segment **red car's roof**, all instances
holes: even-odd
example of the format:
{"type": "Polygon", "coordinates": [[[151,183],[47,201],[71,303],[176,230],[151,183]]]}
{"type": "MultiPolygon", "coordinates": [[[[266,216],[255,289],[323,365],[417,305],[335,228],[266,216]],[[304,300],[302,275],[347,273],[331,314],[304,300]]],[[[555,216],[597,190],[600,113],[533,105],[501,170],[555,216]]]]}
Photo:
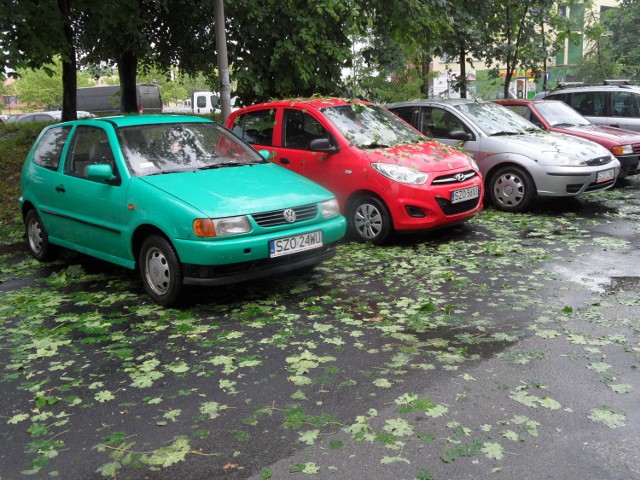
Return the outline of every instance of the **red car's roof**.
{"type": "Polygon", "coordinates": [[[369,102],[358,100],[353,100],[334,97],[312,97],[308,98],[297,98],[277,100],[266,102],[256,104],[250,107],[245,107],[246,109],[257,108],[263,108],[266,106],[276,107],[285,106],[292,106],[298,104],[303,104],[318,109],[328,107],[347,105],[354,103],[367,104],[371,104],[369,102]]]}

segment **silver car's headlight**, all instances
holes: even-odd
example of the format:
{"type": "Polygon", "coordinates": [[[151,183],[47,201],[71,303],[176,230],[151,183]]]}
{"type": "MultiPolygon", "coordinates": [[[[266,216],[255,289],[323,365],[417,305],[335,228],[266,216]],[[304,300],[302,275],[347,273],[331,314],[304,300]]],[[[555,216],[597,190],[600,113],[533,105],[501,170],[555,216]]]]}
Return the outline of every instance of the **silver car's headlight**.
{"type": "Polygon", "coordinates": [[[428,178],[428,174],[419,171],[405,166],[388,163],[372,163],[371,166],[378,172],[386,177],[398,182],[406,184],[424,184],[428,178]]]}
{"type": "Polygon", "coordinates": [[[327,218],[339,215],[339,206],[337,201],[335,198],[328,201],[322,202],[322,214],[323,218],[327,218]]]}
{"type": "Polygon", "coordinates": [[[571,155],[559,153],[555,151],[541,151],[540,163],[545,165],[564,166],[584,166],[584,161],[581,159],[571,155]]]}

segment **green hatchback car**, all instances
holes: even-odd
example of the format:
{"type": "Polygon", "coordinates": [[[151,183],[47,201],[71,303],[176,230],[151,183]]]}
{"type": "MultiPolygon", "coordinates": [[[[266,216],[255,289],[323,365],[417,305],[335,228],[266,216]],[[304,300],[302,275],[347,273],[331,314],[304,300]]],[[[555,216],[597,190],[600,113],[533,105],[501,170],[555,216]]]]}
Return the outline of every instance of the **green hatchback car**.
{"type": "Polygon", "coordinates": [[[217,123],[199,117],[160,115],[133,115],[66,122],[47,127],[42,131],[28,155],[22,171],[20,204],[31,254],[40,261],[52,260],[60,246],[131,269],[138,269],[147,292],[156,303],[170,306],[178,301],[185,285],[218,285],[239,282],[294,270],[309,268],[335,255],[336,244],[345,235],[346,225],[333,194],[319,185],[268,161],[258,152],[217,123]]]}

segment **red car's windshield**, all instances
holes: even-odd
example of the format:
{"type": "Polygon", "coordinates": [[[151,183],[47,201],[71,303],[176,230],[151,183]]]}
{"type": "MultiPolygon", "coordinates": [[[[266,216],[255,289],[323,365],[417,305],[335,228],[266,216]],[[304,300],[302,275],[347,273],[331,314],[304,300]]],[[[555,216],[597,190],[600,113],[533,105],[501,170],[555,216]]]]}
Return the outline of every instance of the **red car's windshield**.
{"type": "Polygon", "coordinates": [[[391,146],[428,140],[427,138],[410,127],[403,121],[396,116],[379,107],[372,105],[353,103],[353,104],[322,108],[321,112],[338,128],[345,138],[355,145],[362,148],[373,148],[391,146]]]}

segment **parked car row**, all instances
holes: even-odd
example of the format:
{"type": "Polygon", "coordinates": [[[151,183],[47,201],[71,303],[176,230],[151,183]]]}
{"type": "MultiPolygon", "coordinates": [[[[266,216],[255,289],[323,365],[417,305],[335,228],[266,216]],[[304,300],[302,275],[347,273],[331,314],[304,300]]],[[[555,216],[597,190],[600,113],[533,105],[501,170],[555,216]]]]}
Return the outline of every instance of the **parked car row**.
{"type": "Polygon", "coordinates": [[[483,209],[483,198],[501,210],[517,212],[527,209],[538,196],[573,196],[611,188],[620,172],[620,162],[610,150],[588,140],[541,130],[523,117],[496,103],[468,100],[404,102],[384,108],[367,102],[323,98],[271,102],[238,109],[221,125],[203,117],[172,115],[142,115],[93,118],[45,126],[27,157],[22,171],[20,205],[25,223],[28,246],[35,259],[50,261],[62,246],[131,269],[138,269],[146,292],[157,304],[172,305],[179,301],[185,285],[223,285],[290,271],[310,268],[335,255],[337,242],[348,232],[357,240],[381,245],[395,232],[431,230],[465,222],[483,209]]]}
{"type": "MultiPolygon", "coordinates": [[[[53,111],[44,111],[32,112],[14,115],[9,116],[6,120],[7,123],[40,122],[48,122],[46,123],[60,122],[62,117],[62,112],[55,110],[53,111]]],[[[96,117],[95,115],[85,111],[77,111],[77,118],[79,119],[96,117]]]]}

